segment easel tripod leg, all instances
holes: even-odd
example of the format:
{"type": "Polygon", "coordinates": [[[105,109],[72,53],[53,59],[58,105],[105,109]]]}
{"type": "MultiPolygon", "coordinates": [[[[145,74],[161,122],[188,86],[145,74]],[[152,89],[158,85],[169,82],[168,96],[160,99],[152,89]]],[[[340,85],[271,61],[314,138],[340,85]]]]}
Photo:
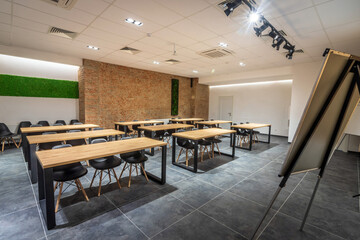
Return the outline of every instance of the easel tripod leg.
{"type": "Polygon", "coordinates": [[[320,182],[321,178],[322,177],[318,176],[318,180],[317,181],[312,195],[306,211],[300,228],[300,231],[303,231],[304,226],[307,218],[314,199],[320,182]]]}
{"type": "Polygon", "coordinates": [[[279,186],[274,195],[273,196],[273,197],[267,208],[265,213],[264,214],[262,218],[258,224],[251,238],[251,240],[252,240],[256,239],[256,235],[263,222],[271,208],[277,198],[279,194],[282,189],[283,188],[279,186]]]}

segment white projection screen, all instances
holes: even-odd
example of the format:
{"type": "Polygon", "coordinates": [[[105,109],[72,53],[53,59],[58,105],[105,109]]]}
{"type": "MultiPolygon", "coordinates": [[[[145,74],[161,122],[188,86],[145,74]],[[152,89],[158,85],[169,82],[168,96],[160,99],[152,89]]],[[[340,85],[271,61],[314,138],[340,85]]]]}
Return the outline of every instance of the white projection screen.
{"type": "Polygon", "coordinates": [[[330,155],[325,159],[326,163],[331,157],[335,149],[336,145],[343,133],[350,118],[358,103],[360,98],[358,86],[356,83],[350,90],[351,83],[353,85],[354,72],[347,71],[354,63],[360,61],[359,57],[332,50],[330,50],[327,55],[318,78],[315,84],[296,131],[295,136],[281,170],[279,176],[318,169],[322,166],[328,147],[331,147],[330,155]],[[331,138],[336,128],[337,123],[349,91],[351,91],[351,96],[341,122],[339,130],[334,141],[332,143],[331,138]],[[341,84],[337,84],[338,79],[343,75],[341,84]],[[330,95],[332,100],[327,101],[330,95]],[[325,107],[325,111],[321,111],[325,107]],[[313,124],[317,122],[317,126],[313,124]]]}

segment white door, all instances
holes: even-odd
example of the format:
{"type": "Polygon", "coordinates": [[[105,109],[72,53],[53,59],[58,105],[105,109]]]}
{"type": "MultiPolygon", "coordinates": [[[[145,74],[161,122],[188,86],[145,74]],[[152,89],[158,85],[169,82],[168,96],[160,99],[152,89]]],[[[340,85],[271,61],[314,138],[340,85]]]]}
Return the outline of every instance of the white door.
{"type": "Polygon", "coordinates": [[[219,108],[220,106],[219,113],[219,120],[228,120],[232,121],[233,107],[233,96],[220,96],[219,99],[219,108]]]}

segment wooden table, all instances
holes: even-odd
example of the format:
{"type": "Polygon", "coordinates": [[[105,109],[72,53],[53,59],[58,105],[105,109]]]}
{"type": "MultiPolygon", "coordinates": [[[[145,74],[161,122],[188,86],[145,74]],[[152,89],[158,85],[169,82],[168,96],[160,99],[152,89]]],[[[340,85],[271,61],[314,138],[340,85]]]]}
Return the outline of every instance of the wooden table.
{"type": "MultiPolygon", "coordinates": [[[[158,123],[162,124],[164,123],[163,121],[155,120],[146,120],[144,121],[137,121],[121,122],[114,122],[115,126],[115,129],[119,130],[119,126],[129,126],[136,125],[153,124],[158,124],[158,123]]],[[[127,136],[128,135],[127,130],[127,128],[125,128],[125,136],[127,136]]]]}
{"type": "Polygon", "coordinates": [[[231,134],[230,143],[231,144],[232,144],[232,154],[222,153],[221,154],[228,156],[235,157],[235,135],[236,131],[234,130],[223,129],[215,128],[211,128],[209,129],[205,129],[190,131],[176,133],[172,134],[173,138],[172,153],[172,164],[188,170],[196,173],[197,172],[198,164],[198,141],[202,139],[209,138],[213,137],[227,134],[231,134]],[[175,161],[176,147],[176,138],[182,138],[191,140],[195,143],[194,154],[194,163],[193,167],[186,166],[182,164],[180,164],[175,161]],[[234,143],[233,145],[232,143],[233,141],[234,143]]]}
{"type": "Polygon", "coordinates": [[[104,130],[90,131],[85,131],[70,133],[63,133],[43,135],[38,135],[26,136],[29,144],[30,158],[31,167],[30,172],[31,183],[37,183],[37,168],[38,170],[37,161],[35,154],[37,144],[44,143],[72,140],[92,138],[101,137],[115,136],[117,140],[118,135],[124,134],[124,132],[112,129],[108,129],[104,130]]]}
{"type": "Polygon", "coordinates": [[[170,119],[171,122],[176,122],[174,123],[179,122],[184,122],[182,123],[187,122],[191,122],[193,124],[196,122],[205,120],[202,118],[182,118],[180,119],[170,119]]]}
{"type": "Polygon", "coordinates": [[[146,172],[149,178],[162,184],[166,184],[166,143],[156,140],[148,138],[134,138],[132,139],[122,140],[102,143],[85,145],[66,148],[40,151],[35,152],[39,162],[39,185],[38,189],[39,193],[39,203],[45,219],[48,229],[52,229],[56,226],[55,215],[53,177],[53,167],[99,158],[130,152],[132,152],[155,147],[162,147],[162,155],[161,176],[160,178],[150,173],[146,172]]]}
{"type": "MultiPolygon", "coordinates": [[[[252,151],[253,130],[257,128],[259,128],[268,127],[269,131],[268,132],[268,139],[266,142],[262,141],[260,141],[258,142],[270,143],[271,129],[271,124],[264,124],[253,123],[249,123],[245,124],[233,125],[230,127],[233,129],[241,129],[250,130],[250,138],[249,147],[247,148],[242,147],[238,146],[235,147],[243,149],[252,151]]],[[[235,144],[235,140],[233,143],[235,144]]]]}
{"type": "Polygon", "coordinates": [[[203,127],[203,126],[200,125],[215,126],[219,127],[219,124],[230,123],[230,127],[231,127],[232,121],[224,120],[213,120],[209,121],[205,121],[197,122],[197,126],[198,124],[200,129],[204,128],[203,127]]]}
{"type": "MultiPolygon", "coordinates": [[[[22,145],[24,157],[25,159],[28,163],[28,170],[32,171],[33,169],[32,168],[30,158],[31,160],[30,151],[30,146],[27,137],[30,134],[41,134],[44,132],[62,131],[73,130],[91,129],[97,127],[99,127],[99,125],[91,124],[83,124],[79,125],[71,125],[53,126],[33,127],[31,127],[21,128],[23,145],[22,145]]],[[[31,174],[31,179],[32,183],[36,183],[36,175],[32,176],[31,174]]]]}
{"type": "MultiPolygon", "coordinates": [[[[176,129],[174,130],[188,128],[193,128],[194,126],[195,125],[183,124],[167,124],[165,125],[147,126],[139,127],[138,134],[138,136],[142,136],[140,134],[141,130],[151,132],[151,138],[155,138],[154,137],[156,131],[162,131],[176,129]]],[[[152,156],[154,155],[154,148],[152,148],[150,152],[145,152],[148,154],[152,156]]]]}

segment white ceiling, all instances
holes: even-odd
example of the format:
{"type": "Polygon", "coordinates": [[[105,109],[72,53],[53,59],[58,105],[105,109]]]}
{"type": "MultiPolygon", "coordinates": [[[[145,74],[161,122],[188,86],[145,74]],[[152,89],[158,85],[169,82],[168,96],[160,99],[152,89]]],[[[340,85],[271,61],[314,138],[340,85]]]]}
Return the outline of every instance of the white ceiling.
{"type": "Polygon", "coordinates": [[[295,54],[292,60],[286,59],[282,48],[279,52],[271,48],[271,38],[257,38],[252,27],[247,21],[248,9],[244,4],[228,17],[216,6],[222,0],[79,0],[71,11],[62,9],[40,0],[0,0],[0,44],[27,48],[139,68],[191,77],[199,77],[252,70],[262,68],[285,66],[298,63],[317,61],[321,59],[324,49],[328,47],[354,54],[360,55],[360,0],[257,0],[259,11],[279,30],[285,30],[289,41],[306,52],[303,54],[295,54]],[[216,59],[211,59],[200,56],[197,52],[217,47],[220,42],[228,43],[228,48],[235,52],[234,55],[216,59]],[[79,33],[77,37],[73,40],[52,36],[47,33],[50,25],[79,33]],[[126,45],[143,51],[133,56],[118,50],[126,45]],[[132,18],[143,22],[143,26],[137,26],[125,22],[125,18],[132,18]],[[163,62],[171,58],[182,61],[175,65],[169,65],[163,62]],[[89,50],[86,45],[100,47],[99,51],[89,50]],[[245,62],[247,67],[240,67],[239,62],[245,62]],[[174,43],[176,44],[176,56],[173,55],[174,43]],[[159,61],[160,65],[154,65],[152,61],[159,61]],[[197,75],[192,71],[197,70],[197,75]]]}

